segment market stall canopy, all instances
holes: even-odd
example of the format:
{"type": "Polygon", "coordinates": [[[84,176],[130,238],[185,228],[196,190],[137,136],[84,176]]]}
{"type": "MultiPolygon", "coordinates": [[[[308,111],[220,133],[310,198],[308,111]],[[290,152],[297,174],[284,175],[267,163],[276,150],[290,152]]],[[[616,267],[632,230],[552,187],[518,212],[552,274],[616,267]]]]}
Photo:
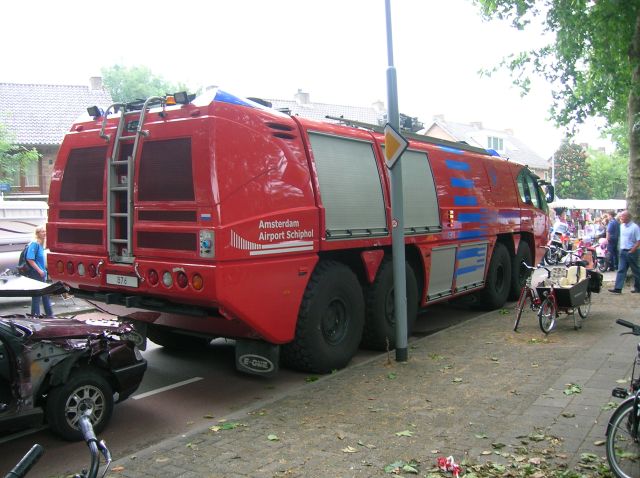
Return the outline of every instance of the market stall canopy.
{"type": "Polygon", "coordinates": [[[626,200],[622,199],[596,200],[561,199],[558,199],[548,205],[553,208],[584,209],[603,210],[607,211],[612,210],[622,210],[626,209],[626,200]]]}

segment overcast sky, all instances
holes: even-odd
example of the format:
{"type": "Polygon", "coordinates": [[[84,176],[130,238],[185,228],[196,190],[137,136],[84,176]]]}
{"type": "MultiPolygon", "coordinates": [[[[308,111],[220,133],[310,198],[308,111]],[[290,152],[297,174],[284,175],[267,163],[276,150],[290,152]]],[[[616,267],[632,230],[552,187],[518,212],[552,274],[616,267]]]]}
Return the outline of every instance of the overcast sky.
{"type": "MultiPolygon", "coordinates": [[[[299,88],[310,93],[311,101],[358,106],[386,99],[386,77],[387,59],[384,0],[182,0],[176,3],[162,0],[112,0],[105,2],[81,0],[22,0],[4,2],[0,42],[3,46],[0,82],[67,84],[88,84],[88,77],[100,75],[100,68],[119,63],[127,66],[144,65],[162,77],[194,87],[216,85],[242,96],[291,99],[299,88]]],[[[392,0],[394,62],[397,69],[400,111],[429,124],[434,114],[444,114],[447,120],[466,123],[481,121],[486,128],[513,129],[516,135],[546,158],[556,150],[564,133],[549,121],[550,88],[538,81],[530,95],[522,99],[506,73],[480,78],[477,71],[496,65],[505,55],[542,44],[539,33],[516,31],[503,22],[483,22],[471,0],[392,0]]],[[[596,127],[583,128],[578,140],[601,145],[596,127]]]]}

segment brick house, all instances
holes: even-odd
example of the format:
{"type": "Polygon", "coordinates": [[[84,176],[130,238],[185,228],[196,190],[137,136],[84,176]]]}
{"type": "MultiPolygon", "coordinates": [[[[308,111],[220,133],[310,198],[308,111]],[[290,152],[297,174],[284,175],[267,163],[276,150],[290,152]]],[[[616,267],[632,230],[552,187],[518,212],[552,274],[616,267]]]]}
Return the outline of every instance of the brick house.
{"type": "Polygon", "coordinates": [[[6,127],[15,143],[24,147],[37,149],[42,155],[40,160],[13,180],[12,194],[47,195],[53,166],[56,156],[64,135],[70,128],[73,122],[90,106],[96,105],[104,109],[113,103],[111,95],[102,87],[102,77],[91,77],[88,85],[59,85],[37,84],[0,83],[0,124],[6,127]]]}

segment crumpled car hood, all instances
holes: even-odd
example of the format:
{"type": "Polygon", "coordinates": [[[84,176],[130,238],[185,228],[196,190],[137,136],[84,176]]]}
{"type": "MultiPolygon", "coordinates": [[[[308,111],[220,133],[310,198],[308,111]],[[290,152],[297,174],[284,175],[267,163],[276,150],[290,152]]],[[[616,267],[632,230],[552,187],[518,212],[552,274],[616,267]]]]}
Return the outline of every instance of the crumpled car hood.
{"type": "Polygon", "coordinates": [[[114,320],[104,320],[86,319],[74,317],[64,318],[52,318],[32,317],[24,315],[0,316],[0,323],[10,327],[12,323],[27,334],[30,341],[31,340],[77,338],[87,338],[87,336],[98,335],[105,333],[112,334],[120,334],[132,331],[133,329],[130,325],[114,320]]]}

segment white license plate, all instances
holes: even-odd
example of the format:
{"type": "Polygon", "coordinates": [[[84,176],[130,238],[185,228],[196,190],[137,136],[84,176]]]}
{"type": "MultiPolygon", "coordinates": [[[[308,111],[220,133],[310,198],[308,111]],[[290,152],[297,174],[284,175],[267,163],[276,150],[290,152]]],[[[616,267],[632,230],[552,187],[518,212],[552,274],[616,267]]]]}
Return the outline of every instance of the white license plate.
{"type": "Polygon", "coordinates": [[[106,274],[106,280],[107,284],[122,286],[136,288],[138,287],[138,278],[134,276],[130,276],[111,274],[106,274]]]}

